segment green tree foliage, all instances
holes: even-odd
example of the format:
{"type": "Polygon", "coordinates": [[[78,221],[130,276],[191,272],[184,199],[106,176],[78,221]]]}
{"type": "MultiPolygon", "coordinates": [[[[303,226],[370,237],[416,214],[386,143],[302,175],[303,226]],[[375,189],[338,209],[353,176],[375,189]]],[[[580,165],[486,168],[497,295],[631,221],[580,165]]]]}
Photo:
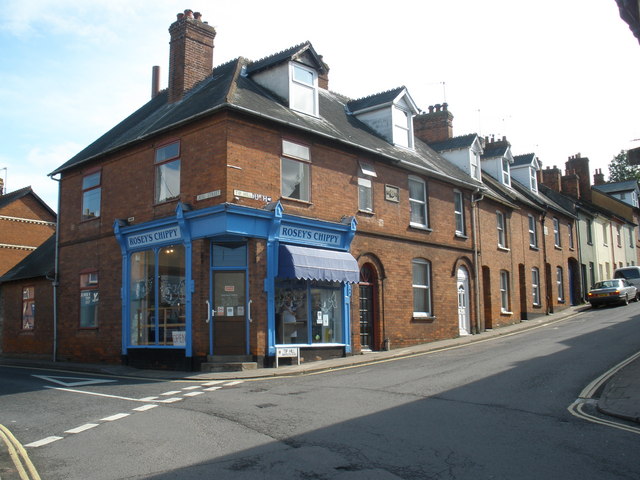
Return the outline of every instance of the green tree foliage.
{"type": "Polygon", "coordinates": [[[617,182],[636,179],[636,180],[640,180],[640,165],[630,165],[628,161],[627,151],[623,150],[612,159],[609,165],[609,182],[617,182]]]}

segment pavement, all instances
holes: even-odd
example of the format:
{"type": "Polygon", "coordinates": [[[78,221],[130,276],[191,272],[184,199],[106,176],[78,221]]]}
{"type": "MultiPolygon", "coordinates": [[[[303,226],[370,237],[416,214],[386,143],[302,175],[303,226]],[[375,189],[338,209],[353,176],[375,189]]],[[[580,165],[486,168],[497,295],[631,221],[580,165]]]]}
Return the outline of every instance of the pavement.
{"type": "MultiPolygon", "coordinates": [[[[567,308],[559,312],[513,325],[488,330],[478,335],[471,335],[386,351],[371,352],[339,358],[292,365],[235,372],[185,372],[162,370],[144,370],[122,365],[91,364],[20,359],[0,357],[0,365],[14,365],[53,369],[70,372],[78,372],[163,380],[191,380],[195,381],[216,380],[245,380],[275,377],[282,377],[318,373],[382,362],[405,357],[422,355],[515,334],[570,318],[590,309],[591,307],[582,305],[567,308]]],[[[629,421],[640,423],[640,351],[602,376],[600,387],[593,393],[597,400],[597,408],[602,413],[629,421]]]]}

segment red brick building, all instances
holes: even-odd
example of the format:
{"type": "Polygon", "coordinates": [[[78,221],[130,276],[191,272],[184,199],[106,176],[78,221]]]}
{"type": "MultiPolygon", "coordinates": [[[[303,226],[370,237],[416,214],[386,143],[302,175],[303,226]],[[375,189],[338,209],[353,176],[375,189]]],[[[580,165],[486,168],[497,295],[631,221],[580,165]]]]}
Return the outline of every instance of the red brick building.
{"type": "Polygon", "coordinates": [[[60,176],[59,293],[60,310],[58,356],[62,359],[196,368],[205,361],[253,360],[259,364],[272,364],[277,352],[300,349],[303,360],[420,343],[477,331],[476,273],[472,262],[477,252],[472,233],[472,196],[485,189],[481,181],[443,158],[413,133],[413,122],[420,122],[419,110],[404,87],[354,100],[328,91],[328,67],[308,42],[255,62],[240,58],[210,70],[215,30],[188,10],[171,27],[169,88],[154,94],[151,101],[55,171],[60,176]]]}
{"type": "Polygon", "coordinates": [[[55,232],[56,215],[47,204],[34,193],[31,187],[26,187],[13,192],[5,193],[2,179],[0,179],[0,277],[38,247],[55,232]]]}

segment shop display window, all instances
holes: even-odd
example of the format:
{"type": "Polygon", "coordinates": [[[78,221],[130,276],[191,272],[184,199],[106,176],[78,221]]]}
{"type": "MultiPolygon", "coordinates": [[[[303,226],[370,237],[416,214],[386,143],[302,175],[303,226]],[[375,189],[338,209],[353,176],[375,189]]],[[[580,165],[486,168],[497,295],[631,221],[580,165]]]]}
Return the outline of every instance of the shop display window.
{"type": "Polygon", "coordinates": [[[131,330],[130,345],[185,346],[185,254],[183,245],[173,245],[158,249],[133,253],[131,257],[130,276],[130,324],[131,330]]]}
{"type": "Polygon", "coordinates": [[[328,282],[286,279],[276,281],[276,292],[275,299],[277,340],[277,344],[328,344],[343,343],[342,284],[335,282],[328,282]]]}

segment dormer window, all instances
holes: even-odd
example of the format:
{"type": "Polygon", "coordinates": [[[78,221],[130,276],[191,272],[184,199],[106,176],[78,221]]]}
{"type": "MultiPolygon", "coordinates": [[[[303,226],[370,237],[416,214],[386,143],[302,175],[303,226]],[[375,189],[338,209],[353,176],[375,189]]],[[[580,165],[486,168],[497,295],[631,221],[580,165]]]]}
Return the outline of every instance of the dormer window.
{"type": "Polygon", "coordinates": [[[537,180],[536,170],[532,167],[529,168],[530,178],[530,187],[531,191],[536,192],[538,191],[537,180]]]}
{"type": "Polygon", "coordinates": [[[504,185],[511,186],[510,175],[510,168],[509,161],[507,158],[503,158],[502,161],[502,182],[504,185]]]}
{"type": "Polygon", "coordinates": [[[479,166],[480,162],[480,154],[472,149],[470,157],[470,172],[472,177],[477,180],[481,181],[481,171],[479,166]]]}
{"type": "Polygon", "coordinates": [[[412,117],[409,112],[395,106],[393,108],[393,142],[395,145],[407,148],[413,148],[413,141],[412,134],[413,130],[412,125],[412,117]]]}
{"type": "Polygon", "coordinates": [[[290,65],[290,108],[305,113],[316,116],[318,115],[318,97],[317,72],[300,64],[291,62],[290,65]]]}

